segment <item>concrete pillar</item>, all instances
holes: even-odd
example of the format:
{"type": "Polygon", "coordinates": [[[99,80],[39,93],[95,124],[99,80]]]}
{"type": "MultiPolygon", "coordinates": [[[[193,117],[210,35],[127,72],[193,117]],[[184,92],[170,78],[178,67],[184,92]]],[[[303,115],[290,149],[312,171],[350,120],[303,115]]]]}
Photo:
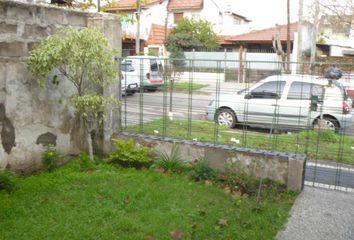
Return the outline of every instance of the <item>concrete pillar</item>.
{"type": "MultiPolygon", "coordinates": [[[[99,13],[95,13],[89,15],[87,27],[95,28],[102,32],[107,37],[108,41],[110,47],[117,50],[117,61],[121,54],[122,46],[121,37],[122,35],[120,22],[117,16],[110,14],[99,13]]],[[[121,115],[120,111],[116,109],[106,109],[107,114],[104,119],[103,128],[103,136],[102,149],[104,153],[108,153],[111,149],[111,140],[112,136],[116,130],[119,130],[121,115]]],[[[117,99],[121,99],[121,89],[119,86],[119,74],[116,75],[118,76],[117,81],[109,85],[103,87],[103,95],[106,96],[112,97],[117,99]]],[[[118,61],[115,68],[120,73],[118,61]]]]}
{"type": "Polygon", "coordinates": [[[287,185],[289,189],[297,191],[301,191],[303,188],[304,173],[305,165],[305,161],[302,159],[297,159],[289,158],[288,173],[288,178],[287,185]]]}

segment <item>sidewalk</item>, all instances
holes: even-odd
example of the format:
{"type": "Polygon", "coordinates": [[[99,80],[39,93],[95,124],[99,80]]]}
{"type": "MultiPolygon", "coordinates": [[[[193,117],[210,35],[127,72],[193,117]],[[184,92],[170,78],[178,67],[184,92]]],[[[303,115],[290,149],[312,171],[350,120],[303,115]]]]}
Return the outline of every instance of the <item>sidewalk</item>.
{"type": "Polygon", "coordinates": [[[354,194],[330,190],[307,187],[305,187],[293,206],[289,220],[284,230],[278,233],[277,238],[279,240],[354,240],[354,194]]]}

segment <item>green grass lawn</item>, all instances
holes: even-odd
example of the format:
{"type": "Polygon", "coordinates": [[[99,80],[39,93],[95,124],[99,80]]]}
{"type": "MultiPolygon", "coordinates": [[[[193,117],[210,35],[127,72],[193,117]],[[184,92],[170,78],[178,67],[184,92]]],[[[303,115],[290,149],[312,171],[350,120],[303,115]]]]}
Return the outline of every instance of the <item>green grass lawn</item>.
{"type": "Polygon", "coordinates": [[[45,173],[20,179],[18,190],[12,193],[0,192],[0,236],[1,240],[27,239],[162,239],[170,239],[170,232],[176,230],[183,232],[185,239],[273,239],[286,221],[290,209],[297,194],[289,192],[275,192],[272,187],[263,190],[260,208],[255,208],[255,197],[233,197],[217,187],[190,181],[185,175],[163,174],[150,170],[121,169],[106,165],[99,165],[93,170],[82,172],[76,170],[75,161],[66,166],[51,173],[45,173]]]}
{"type": "MultiPolygon", "coordinates": [[[[190,90],[190,86],[192,86],[191,90],[194,91],[196,91],[208,86],[207,84],[192,83],[192,84],[188,82],[177,82],[173,84],[173,90],[179,92],[189,92],[190,90]]],[[[165,86],[167,89],[167,91],[170,91],[169,85],[169,81],[166,85],[161,87],[162,91],[163,90],[165,86]]]]}
{"type": "MultiPolygon", "coordinates": [[[[259,133],[241,130],[236,132],[231,132],[227,127],[217,126],[214,122],[200,121],[193,121],[191,127],[191,134],[190,139],[196,139],[197,141],[231,145],[242,147],[261,149],[265,149],[277,151],[294,153],[306,155],[312,158],[330,160],[336,160],[345,163],[354,164],[354,151],[351,146],[354,146],[354,139],[350,137],[329,132],[324,132],[306,131],[289,134],[274,134],[270,135],[265,133],[259,133]],[[240,143],[235,143],[235,139],[240,141],[240,143]],[[216,127],[218,131],[215,132],[216,127]]],[[[184,139],[188,139],[188,121],[184,120],[173,120],[175,121],[166,120],[166,131],[165,136],[170,137],[184,139]]],[[[163,135],[163,121],[159,119],[144,124],[143,130],[145,134],[150,135],[163,135]],[[160,133],[156,134],[156,130],[160,133]]],[[[139,125],[133,125],[125,129],[129,132],[140,132],[139,125]]]]}

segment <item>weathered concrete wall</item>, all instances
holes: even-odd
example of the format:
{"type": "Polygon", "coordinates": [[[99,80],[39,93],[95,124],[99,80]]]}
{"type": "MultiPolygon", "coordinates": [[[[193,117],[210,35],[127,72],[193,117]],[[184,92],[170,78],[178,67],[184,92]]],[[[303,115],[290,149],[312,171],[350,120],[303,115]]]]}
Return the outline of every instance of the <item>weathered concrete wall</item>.
{"type": "Polygon", "coordinates": [[[121,133],[118,138],[133,138],[138,144],[169,153],[171,151],[173,144],[177,144],[179,147],[180,153],[183,159],[187,161],[192,161],[198,159],[206,159],[210,164],[210,166],[220,170],[224,169],[226,163],[230,163],[237,162],[247,169],[249,174],[259,178],[262,176],[269,179],[275,180],[287,185],[290,189],[302,191],[305,163],[305,159],[301,157],[289,154],[261,150],[249,149],[201,143],[190,141],[167,138],[163,139],[159,137],[137,135],[135,134],[121,133]]]}
{"type": "MultiPolygon", "coordinates": [[[[49,6],[28,4],[9,1],[0,1],[0,136],[0,168],[6,168],[23,172],[30,172],[40,168],[40,155],[43,150],[43,145],[49,143],[55,144],[58,150],[66,154],[77,153],[79,149],[84,147],[82,134],[78,130],[79,123],[75,119],[74,112],[65,99],[73,93],[74,89],[69,81],[61,81],[58,87],[48,80],[45,88],[40,88],[34,80],[30,78],[26,69],[26,58],[29,52],[37,42],[46,37],[55,33],[58,28],[70,26],[75,28],[96,27],[106,35],[111,47],[121,49],[120,32],[120,25],[115,16],[106,14],[95,14],[49,6]],[[95,24],[92,24],[94,18],[95,24]]],[[[116,90],[116,86],[112,86],[112,90],[116,90]]],[[[114,125],[112,121],[108,118],[109,122],[114,125]]]]}

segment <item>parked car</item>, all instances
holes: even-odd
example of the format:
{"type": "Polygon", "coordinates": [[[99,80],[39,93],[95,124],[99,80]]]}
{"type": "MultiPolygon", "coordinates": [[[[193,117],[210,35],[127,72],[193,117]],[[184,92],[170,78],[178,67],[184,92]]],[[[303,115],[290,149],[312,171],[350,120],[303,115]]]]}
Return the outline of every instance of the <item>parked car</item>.
{"type": "Polygon", "coordinates": [[[122,63],[121,64],[121,84],[122,94],[125,95],[132,95],[136,93],[139,89],[140,84],[139,77],[135,70],[134,69],[130,64],[122,63]]]}
{"type": "Polygon", "coordinates": [[[265,127],[275,127],[279,129],[304,129],[320,127],[336,131],[345,129],[351,126],[352,118],[350,104],[352,103],[346,94],[344,88],[339,82],[308,75],[276,75],[265,78],[250,88],[231,94],[221,94],[213,100],[210,103],[206,108],[208,119],[232,128],[237,124],[244,124],[252,126],[265,127]]]}
{"type": "Polygon", "coordinates": [[[164,84],[162,73],[163,69],[163,65],[161,60],[159,58],[151,56],[129,56],[123,59],[123,64],[130,65],[129,69],[130,68],[135,71],[140,83],[140,87],[149,90],[155,91],[159,87],[164,84]]]}

